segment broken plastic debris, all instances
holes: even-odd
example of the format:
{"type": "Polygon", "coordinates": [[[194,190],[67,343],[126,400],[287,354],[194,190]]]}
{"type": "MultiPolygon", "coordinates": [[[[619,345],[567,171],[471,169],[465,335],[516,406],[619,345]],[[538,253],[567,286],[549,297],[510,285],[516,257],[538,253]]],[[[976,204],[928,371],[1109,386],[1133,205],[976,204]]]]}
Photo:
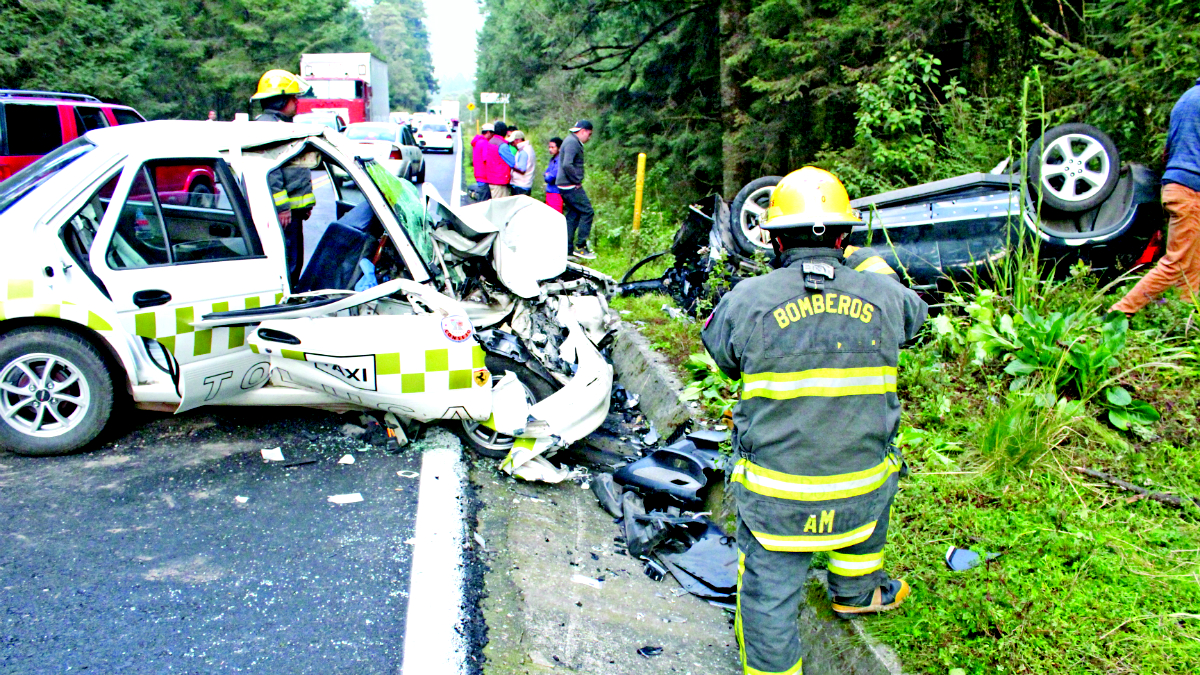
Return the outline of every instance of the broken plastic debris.
{"type": "Polygon", "coordinates": [[[661,655],[663,651],[663,647],[649,646],[643,646],[637,650],[637,653],[647,658],[661,655]]]}
{"type": "Polygon", "coordinates": [[[554,664],[550,661],[542,654],[536,651],[529,652],[529,658],[532,664],[538,666],[551,669],[554,668],[554,664]]]}
{"type": "Polygon", "coordinates": [[[653,581],[658,582],[663,580],[667,573],[666,567],[654,560],[647,560],[644,565],[644,574],[653,581]]]}
{"type": "Polygon", "coordinates": [[[328,497],[328,502],[336,504],[348,504],[362,502],[364,497],[359,493],[348,493],[350,494],[332,495],[328,497]]]}
{"type": "Polygon", "coordinates": [[[249,497],[243,496],[235,496],[235,502],[236,502],[240,504],[244,504],[248,502],[249,501],[249,497]]]}
{"type": "Polygon", "coordinates": [[[280,462],[284,461],[284,457],[280,447],[268,449],[262,449],[261,452],[262,458],[267,461],[275,461],[280,462]]]}
{"type": "Polygon", "coordinates": [[[987,552],[979,553],[965,549],[961,549],[951,546],[947,551],[944,559],[948,568],[953,571],[964,571],[979,565],[981,561],[989,561],[1000,557],[1001,553],[991,552],[987,552]]]}
{"type": "Polygon", "coordinates": [[[415,471],[407,470],[401,470],[397,471],[397,475],[403,478],[415,478],[419,477],[419,473],[415,471]]]}
{"type": "Polygon", "coordinates": [[[355,459],[353,455],[349,454],[345,454],[344,456],[339,459],[338,464],[345,464],[350,465],[355,463],[355,459]]]}
{"type": "Polygon", "coordinates": [[[364,427],[348,423],[346,423],[341,428],[341,433],[346,436],[354,438],[362,437],[368,431],[364,427]]]}
{"type": "Polygon", "coordinates": [[[687,619],[683,617],[673,615],[662,618],[663,623],[686,623],[687,619]]]}
{"type": "Polygon", "coordinates": [[[598,589],[602,588],[602,582],[596,579],[577,574],[574,574],[571,579],[572,582],[592,587],[593,588],[598,589]]]}
{"type": "Polygon", "coordinates": [[[479,545],[482,549],[487,550],[487,546],[484,537],[477,532],[473,534],[475,540],[479,545]]]}
{"type": "Polygon", "coordinates": [[[645,445],[651,446],[657,443],[661,439],[657,431],[651,423],[650,431],[645,434],[642,440],[645,445]]]}

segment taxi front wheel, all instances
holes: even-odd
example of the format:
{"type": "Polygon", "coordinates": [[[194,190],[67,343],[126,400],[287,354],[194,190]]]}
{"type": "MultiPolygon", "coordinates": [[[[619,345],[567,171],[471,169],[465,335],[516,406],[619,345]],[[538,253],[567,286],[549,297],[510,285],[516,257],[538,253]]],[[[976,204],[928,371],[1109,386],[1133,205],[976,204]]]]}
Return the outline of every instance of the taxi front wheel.
{"type": "Polygon", "coordinates": [[[98,349],[76,334],[54,327],[30,327],[16,330],[0,336],[0,445],[17,454],[29,456],[50,456],[67,454],[81,450],[101,433],[111,416],[114,402],[113,380],[98,349]]]}

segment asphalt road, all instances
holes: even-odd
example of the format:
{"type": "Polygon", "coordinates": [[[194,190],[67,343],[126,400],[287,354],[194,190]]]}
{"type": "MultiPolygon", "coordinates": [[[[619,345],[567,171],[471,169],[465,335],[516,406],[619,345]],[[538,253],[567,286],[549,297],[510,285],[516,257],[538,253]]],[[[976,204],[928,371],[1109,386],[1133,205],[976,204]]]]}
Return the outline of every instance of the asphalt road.
{"type": "Polygon", "coordinates": [[[342,417],[292,409],[218,409],[179,417],[137,414],[130,431],[91,453],[63,458],[24,458],[0,453],[0,510],[6,515],[0,547],[0,586],[4,589],[0,673],[100,672],[151,673],[394,673],[401,661],[413,528],[419,481],[412,473],[421,470],[419,445],[393,456],[340,434],[342,417]],[[259,450],[280,446],[287,462],[265,462],[259,450]],[[361,503],[335,506],[328,496],[361,493],[361,503]],[[356,457],[352,466],[337,463],[345,453],[356,457]],[[289,468],[291,462],[316,460],[289,468]]]}

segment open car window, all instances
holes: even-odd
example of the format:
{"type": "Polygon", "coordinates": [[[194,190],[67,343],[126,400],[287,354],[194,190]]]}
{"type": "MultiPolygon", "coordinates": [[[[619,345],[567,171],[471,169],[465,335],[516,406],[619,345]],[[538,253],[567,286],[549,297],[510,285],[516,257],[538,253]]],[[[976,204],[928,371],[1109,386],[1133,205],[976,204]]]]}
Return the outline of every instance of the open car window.
{"type": "Polygon", "coordinates": [[[240,202],[232,177],[222,161],[208,159],[183,159],[147,163],[139,168],[119,213],[116,228],[104,258],[111,269],[133,269],[154,266],[263,256],[260,240],[244,214],[244,209],[235,209],[234,204],[240,202]]]}

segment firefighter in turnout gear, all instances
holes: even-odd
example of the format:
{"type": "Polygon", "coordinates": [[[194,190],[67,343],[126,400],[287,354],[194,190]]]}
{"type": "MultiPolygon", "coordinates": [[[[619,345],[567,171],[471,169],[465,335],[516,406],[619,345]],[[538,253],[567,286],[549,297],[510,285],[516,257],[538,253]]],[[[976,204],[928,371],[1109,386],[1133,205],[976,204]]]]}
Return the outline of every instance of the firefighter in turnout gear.
{"type": "MultiPolygon", "coordinates": [[[[303,223],[311,214],[315,201],[311,172],[317,165],[316,153],[304,153],[268,174],[268,183],[284,235],[289,283],[293,293],[298,283],[304,260],[303,223]]],[[[251,98],[262,102],[263,113],[254,120],[291,123],[298,107],[298,97],[308,95],[312,88],[304,79],[285,70],[270,70],[261,77],[256,94],[251,98]]]]}
{"type": "Polygon", "coordinates": [[[792,675],[803,671],[797,614],[813,552],[828,551],[833,610],[843,618],[895,608],[910,594],[908,585],[883,571],[889,511],[903,463],[892,444],[900,421],[896,376],[900,345],[913,338],[926,318],[927,307],[917,294],[903,286],[887,263],[868,249],[840,250],[842,240],[860,220],[851,209],[845,188],[831,173],[807,166],[786,176],[773,192],[764,227],[770,232],[776,255],[771,273],[742,281],[726,294],[706,323],[701,337],[709,353],[727,376],[743,379],[742,397],[734,412],[736,463],[730,478],[738,509],[739,580],[736,630],[746,675],[792,675]]]}

